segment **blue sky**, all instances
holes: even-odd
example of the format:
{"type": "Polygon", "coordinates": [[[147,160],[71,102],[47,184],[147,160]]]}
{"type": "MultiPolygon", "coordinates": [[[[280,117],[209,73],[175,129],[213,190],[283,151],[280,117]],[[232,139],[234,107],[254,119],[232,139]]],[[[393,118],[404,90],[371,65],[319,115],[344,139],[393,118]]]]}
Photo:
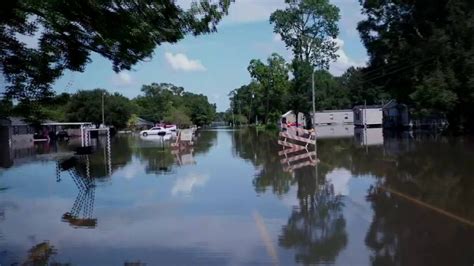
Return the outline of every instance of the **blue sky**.
{"type": "MultiPolygon", "coordinates": [[[[273,27],[268,21],[269,16],[274,10],[284,8],[284,0],[237,0],[231,7],[229,14],[218,27],[218,33],[195,37],[190,36],[174,45],[167,44],[156,48],[153,58],[148,62],[139,63],[130,71],[118,73],[113,73],[111,62],[95,54],[91,56],[92,61],[83,73],[67,72],[53,85],[57,92],[73,92],[79,89],[85,89],[104,88],[110,91],[117,92],[131,98],[140,94],[140,89],[143,84],[167,82],[182,86],[188,91],[207,95],[210,101],[217,104],[218,111],[223,111],[228,108],[228,99],[227,95],[231,90],[250,82],[250,77],[247,71],[248,62],[255,57],[264,60],[273,52],[277,52],[289,60],[291,56],[291,52],[287,50],[277,35],[273,34],[273,27]]],[[[357,24],[363,17],[360,12],[360,7],[357,0],[331,0],[341,9],[340,34],[338,40],[340,47],[338,61],[332,64],[330,70],[334,75],[339,75],[347,68],[352,65],[364,65],[367,58],[366,51],[361,42],[356,29],[357,24]]],[[[178,0],[179,4],[186,5],[190,0],[178,0]]]]}

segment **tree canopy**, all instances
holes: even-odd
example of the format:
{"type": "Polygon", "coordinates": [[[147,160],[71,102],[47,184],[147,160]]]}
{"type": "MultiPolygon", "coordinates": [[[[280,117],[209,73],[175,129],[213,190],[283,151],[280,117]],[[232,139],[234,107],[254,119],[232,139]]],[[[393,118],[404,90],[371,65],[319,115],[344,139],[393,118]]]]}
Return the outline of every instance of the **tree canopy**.
{"type": "Polygon", "coordinates": [[[473,47],[474,25],[474,3],[469,0],[454,0],[448,2],[439,0],[433,1],[424,0],[418,1],[397,1],[393,0],[383,1],[360,0],[366,19],[360,22],[358,26],[359,31],[370,57],[369,66],[365,70],[367,83],[366,87],[380,87],[392,97],[402,102],[407,103],[414,107],[416,112],[427,115],[440,112],[448,114],[451,123],[462,126],[472,126],[474,112],[471,107],[474,100],[474,51],[473,47]]]}
{"type": "Polygon", "coordinates": [[[183,125],[189,125],[191,122],[199,126],[210,124],[214,120],[216,105],[209,103],[207,96],[184,91],[184,88],[167,83],[152,83],[151,85],[142,85],[142,91],[144,95],[136,97],[133,102],[137,108],[137,112],[139,116],[150,121],[157,122],[164,121],[177,123],[179,122],[170,120],[178,120],[183,125]]]}
{"type": "Polygon", "coordinates": [[[165,43],[174,43],[184,38],[186,34],[198,35],[215,31],[217,24],[228,11],[231,0],[207,0],[193,1],[189,9],[185,10],[172,0],[107,0],[103,1],[57,0],[36,1],[32,0],[14,0],[3,3],[0,12],[0,68],[6,80],[6,96],[19,99],[34,99],[52,95],[51,85],[65,70],[82,71],[90,59],[91,52],[99,54],[112,62],[114,71],[128,70],[136,63],[152,56],[155,47],[165,43]],[[38,37],[38,47],[29,47],[21,40],[22,36],[38,37]]]}
{"type": "Polygon", "coordinates": [[[339,32],[337,24],[340,17],[339,10],[336,6],[329,3],[329,0],[285,0],[287,7],[283,10],[277,10],[271,14],[270,21],[274,26],[274,32],[280,35],[287,47],[292,49],[296,60],[309,62],[315,67],[327,69],[330,61],[336,59],[336,52],[338,48],[335,39],[339,32]]]}
{"type": "Polygon", "coordinates": [[[291,86],[288,100],[290,109],[296,112],[308,113],[310,105],[311,96],[310,92],[313,69],[328,69],[329,63],[337,58],[336,52],[338,47],[335,40],[339,32],[337,24],[340,17],[338,8],[327,0],[286,0],[287,7],[283,10],[278,10],[272,13],[270,17],[270,21],[274,26],[274,32],[280,35],[287,47],[292,49],[294,55],[292,66],[294,79],[291,86]]]}
{"type": "Polygon", "coordinates": [[[104,99],[104,115],[106,125],[112,125],[118,128],[124,128],[131,114],[130,102],[129,99],[117,93],[111,94],[102,89],[96,89],[87,91],[83,90],[72,95],[66,109],[66,118],[68,121],[89,122],[99,125],[102,123],[102,96],[104,99]]]}

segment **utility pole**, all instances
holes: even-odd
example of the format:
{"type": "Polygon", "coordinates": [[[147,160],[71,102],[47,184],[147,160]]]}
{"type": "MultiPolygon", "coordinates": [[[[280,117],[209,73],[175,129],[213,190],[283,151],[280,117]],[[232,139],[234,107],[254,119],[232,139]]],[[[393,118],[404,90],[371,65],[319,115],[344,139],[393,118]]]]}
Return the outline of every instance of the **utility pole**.
{"type": "Polygon", "coordinates": [[[232,106],[232,118],[233,122],[232,123],[232,127],[235,127],[235,113],[234,115],[235,111],[235,103],[233,103],[232,106]]]}
{"type": "Polygon", "coordinates": [[[104,106],[104,102],[105,92],[103,92],[102,95],[102,124],[105,128],[105,117],[104,106]]]}
{"type": "Polygon", "coordinates": [[[364,101],[364,110],[363,114],[364,126],[365,130],[367,127],[367,104],[365,99],[364,101]]]}
{"type": "Polygon", "coordinates": [[[313,70],[312,75],[312,107],[313,111],[312,118],[313,128],[315,132],[316,130],[315,124],[316,126],[315,115],[316,111],[315,104],[315,70],[313,70]]]}

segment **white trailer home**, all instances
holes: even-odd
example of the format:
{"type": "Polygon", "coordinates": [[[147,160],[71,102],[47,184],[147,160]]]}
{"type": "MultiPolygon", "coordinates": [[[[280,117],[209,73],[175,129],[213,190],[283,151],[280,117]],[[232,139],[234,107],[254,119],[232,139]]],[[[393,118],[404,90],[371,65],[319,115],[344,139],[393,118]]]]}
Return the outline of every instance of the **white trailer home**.
{"type": "Polygon", "coordinates": [[[353,110],[323,110],[325,111],[316,112],[314,116],[312,114],[311,116],[314,120],[316,125],[332,125],[339,124],[337,125],[348,124],[353,124],[354,120],[353,110]]]}
{"type": "Polygon", "coordinates": [[[358,127],[377,127],[382,126],[383,122],[383,115],[382,106],[366,106],[362,105],[360,106],[356,106],[353,108],[354,120],[354,125],[358,127]]]}

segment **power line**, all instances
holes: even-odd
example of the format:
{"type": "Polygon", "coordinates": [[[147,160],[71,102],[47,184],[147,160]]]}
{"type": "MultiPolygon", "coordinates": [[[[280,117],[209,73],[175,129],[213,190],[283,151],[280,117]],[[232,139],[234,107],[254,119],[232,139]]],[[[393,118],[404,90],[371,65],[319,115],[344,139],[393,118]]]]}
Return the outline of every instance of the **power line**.
{"type": "MultiPolygon", "coordinates": [[[[391,71],[394,70],[389,68],[395,68],[396,70],[396,66],[398,65],[406,62],[410,60],[407,59],[407,60],[382,66],[376,68],[369,71],[365,72],[360,76],[364,77],[370,75],[371,75],[371,73],[383,70],[391,71]]],[[[427,58],[417,62],[416,63],[428,61],[433,59],[437,57],[436,56],[432,56],[432,57],[427,58]]]]}
{"type": "Polygon", "coordinates": [[[387,73],[376,76],[362,82],[363,83],[367,83],[371,81],[379,79],[383,77],[389,76],[393,74],[409,68],[413,67],[427,63],[433,59],[435,58],[429,58],[431,59],[426,59],[412,64],[407,66],[402,67],[397,69],[395,69],[387,73]]]}

